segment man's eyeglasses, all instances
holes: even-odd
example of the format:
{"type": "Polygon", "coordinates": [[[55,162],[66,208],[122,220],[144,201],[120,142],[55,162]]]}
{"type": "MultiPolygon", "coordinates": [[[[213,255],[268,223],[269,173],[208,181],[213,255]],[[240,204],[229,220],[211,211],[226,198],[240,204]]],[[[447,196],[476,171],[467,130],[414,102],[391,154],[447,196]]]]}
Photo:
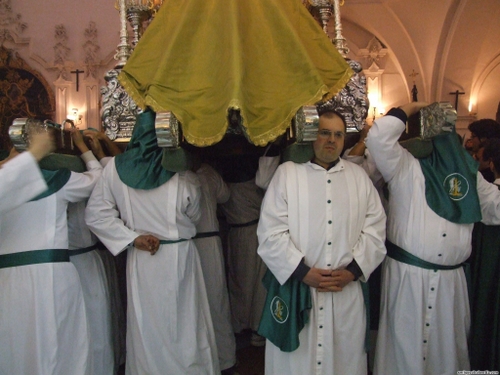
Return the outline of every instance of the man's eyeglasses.
{"type": "Polygon", "coordinates": [[[342,139],[345,135],[345,133],[341,131],[331,132],[330,130],[324,129],[322,129],[318,131],[318,136],[324,139],[328,139],[333,135],[335,139],[342,139]]]}

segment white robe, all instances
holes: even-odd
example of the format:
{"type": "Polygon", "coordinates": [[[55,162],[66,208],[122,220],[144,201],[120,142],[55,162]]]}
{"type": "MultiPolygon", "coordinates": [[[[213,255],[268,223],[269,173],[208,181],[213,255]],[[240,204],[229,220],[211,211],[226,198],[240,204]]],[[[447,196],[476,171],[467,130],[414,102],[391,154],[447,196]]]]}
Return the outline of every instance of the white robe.
{"type": "MultiPolygon", "coordinates": [[[[462,268],[437,272],[398,262],[387,257],[383,264],[382,277],[381,315],[376,350],[374,374],[385,375],[456,374],[458,370],[469,370],[467,342],[470,323],[470,315],[466,279],[462,268]]],[[[425,188],[425,179],[418,161],[397,142],[406,125],[395,116],[385,116],[375,122],[368,135],[366,143],[381,173],[389,185],[389,195],[387,239],[405,250],[426,261],[444,265],[457,265],[468,259],[471,251],[471,237],[473,224],[455,224],[440,217],[426,205],[425,188]]],[[[500,221],[500,196],[497,187],[486,182],[478,172],[478,191],[484,222],[497,225],[500,221]]]]}
{"type": "MultiPolygon", "coordinates": [[[[0,269],[0,374],[46,375],[87,375],[89,370],[89,342],[87,321],[82,290],[78,273],[71,261],[20,266],[0,269]]],[[[101,166],[90,153],[82,155],[89,171],[85,174],[72,172],[69,180],[59,191],[42,199],[26,203],[12,210],[6,215],[0,215],[0,255],[42,249],[68,249],[67,206],[68,202],[76,202],[88,198],[100,173],[101,166]]]]}
{"type": "Polygon", "coordinates": [[[78,255],[72,255],[70,251],[97,245],[97,238],[91,233],[86,224],[84,219],[86,201],[68,204],[68,232],[70,255],[70,260],[75,266],[79,275],[82,287],[88,321],[90,340],[90,349],[91,375],[112,375],[114,371],[114,355],[112,342],[110,302],[108,288],[104,266],[96,248],[91,251],[78,255]]]}
{"type": "Polygon", "coordinates": [[[108,163],[87,205],[86,220],[88,226],[111,252],[116,255],[128,247],[127,262],[127,346],[126,373],[130,375],[149,374],[183,374],[190,375],[217,374],[219,370],[216,345],[200,262],[193,240],[161,245],[154,257],[145,251],[138,250],[129,245],[141,234],[151,234],[164,240],[190,239],[196,234],[195,224],[199,219],[199,209],[200,189],[198,180],[194,174],[189,172],[175,174],[169,181],[155,189],[147,190],[132,189],[122,183],[116,171],[114,159],[108,163]]]}
{"type": "MultiPolygon", "coordinates": [[[[228,285],[233,327],[234,332],[239,333],[243,330],[250,329],[257,332],[266,296],[266,291],[262,283],[262,279],[266,271],[265,265],[257,253],[258,243],[256,230],[257,223],[241,227],[230,227],[227,242],[227,253],[228,285]]],[[[249,223],[258,219],[264,191],[257,187],[253,179],[245,182],[229,184],[231,195],[229,200],[221,206],[223,212],[229,225],[249,223]]]]}
{"type": "Polygon", "coordinates": [[[258,168],[256,173],[255,182],[256,185],[266,191],[270,182],[276,170],[280,163],[280,156],[267,156],[263,155],[265,156],[260,157],[258,163],[259,163],[258,168]]]}
{"type": "MultiPolygon", "coordinates": [[[[125,277],[119,280],[119,271],[121,276],[126,270],[126,254],[120,258],[115,258],[115,256],[104,247],[97,250],[105,269],[107,283],[109,295],[111,314],[112,336],[115,367],[115,372],[118,371],[118,368],[125,363],[126,353],[126,306],[125,308],[126,294],[125,277]]],[[[109,156],[100,159],[101,166],[105,167],[113,157],[109,156]]]]}
{"type": "MultiPolygon", "coordinates": [[[[200,257],[215,334],[221,370],[228,369],[236,364],[236,345],[235,338],[231,324],[231,317],[227,287],[224,261],[220,236],[213,236],[194,240],[200,257]]],[[[197,233],[218,232],[219,226],[217,215],[217,204],[225,203],[230,198],[230,190],[217,172],[207,164],[203,164],[196,172],[200,181],[202,194],[200,203],[201,217],[196,227],[197,233]]]]}
{"type": "Polygon", "coordinates": [[[0,214],[3,214],[12,209],[30,200],[47,189],[47,185],[39,168],[36,160],[30,152],[25,152],[15,157],[4,164],[0,167],[0,214]]]}
{"type": "MultiPolygon", "coordinates": [[[[299,164],[286,162],[278,168],[265,195],[258,229],[259,243],[258,253],[281,284],[285,283],[295,270],[303,257],[307,266],[334,270],[345,267],[355,259],[363,273],[360,281],[366,281],[371,273],[380,263],[385,255],[385,214],[376,191],[367,175],[359,166],[340,160],[336,166],[328,170],[310,162],[299,164]]],[[[319,293],[315,288],[311,288],[312,304],[308,322],[299,335],[300,345],[298,349],[290,353],[283,352],[267,340],[265,363],[266,375],[277,375],[288,374],[295,375],[332,374],[367,375],[367,362],[364,347],[366,320],[365,309],[360,282],[351,282],[339,293],[319,293]]]]}

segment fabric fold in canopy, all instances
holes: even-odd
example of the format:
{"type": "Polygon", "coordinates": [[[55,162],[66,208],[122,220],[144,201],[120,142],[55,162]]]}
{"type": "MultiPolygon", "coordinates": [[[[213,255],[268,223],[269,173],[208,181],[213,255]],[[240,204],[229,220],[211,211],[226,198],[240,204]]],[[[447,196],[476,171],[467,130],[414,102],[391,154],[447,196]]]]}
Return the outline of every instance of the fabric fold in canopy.
{"type": "Polygon", "coordinates": [[[318,24],[299,0],[259,0],[249,1],[227,0],[185,0],[181,2],[167,0],[146,30],[119,76],[120,83],[141,108],[151,107],[156,111],[172,111],[180,121],[186,141],[197,146],[209,146],[223,139],[228,125],[227,115],[230,108],[239,109],[247,135],[252,143],[262,146],[284,133],[295,113],[302,105],[310,105],[333,96],[347,84],[353,72],[318,24]]]}

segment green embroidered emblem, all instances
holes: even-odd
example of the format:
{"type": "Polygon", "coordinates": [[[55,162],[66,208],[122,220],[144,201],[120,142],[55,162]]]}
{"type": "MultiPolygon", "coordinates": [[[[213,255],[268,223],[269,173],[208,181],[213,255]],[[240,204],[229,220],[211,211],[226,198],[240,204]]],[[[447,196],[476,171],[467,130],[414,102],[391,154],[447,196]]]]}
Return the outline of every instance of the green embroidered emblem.
{"type": "Polygon", "coordinates": [[[466,197],[469,191],[469,184],[466,178],[462,175],[458,173],[454,173],[447,176],[444,181],[443,186],[447,190],[449,198],[453,200],[457,201],[461,200],[466,197]]]}
{"type": "Polygon", "coordinates": [[[286,322],[288,320],[289,314],[289,309],[283,299],[278,296],[275,296],[271,302],[270,306],[271,314],[275,320],[277,322],[281,324],[286,322]]]}

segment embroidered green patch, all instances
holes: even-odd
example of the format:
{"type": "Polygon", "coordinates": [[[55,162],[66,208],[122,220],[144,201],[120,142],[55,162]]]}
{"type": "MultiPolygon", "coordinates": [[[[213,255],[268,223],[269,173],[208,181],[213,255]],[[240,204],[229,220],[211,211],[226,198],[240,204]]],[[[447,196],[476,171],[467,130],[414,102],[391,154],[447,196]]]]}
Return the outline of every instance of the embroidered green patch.
{"type": "Polygon", "coordinates": [[[469,183],[466,178],[462,175],[458,173],[452,173],[446,177],[443,183],[444,188],[448,190],[448,195],[452,200],[457,201],[461,200],[466,197],[469,191],[469,183]]]}
{"type": "Polygon", "coordinates": [[[289,314],[289,309],[287,305],[283,299],[278,296],[275,296],[272,301],[270,305],[271,314],[276,321],[281,324],[286,322],[288,320],[289,314]]]}

